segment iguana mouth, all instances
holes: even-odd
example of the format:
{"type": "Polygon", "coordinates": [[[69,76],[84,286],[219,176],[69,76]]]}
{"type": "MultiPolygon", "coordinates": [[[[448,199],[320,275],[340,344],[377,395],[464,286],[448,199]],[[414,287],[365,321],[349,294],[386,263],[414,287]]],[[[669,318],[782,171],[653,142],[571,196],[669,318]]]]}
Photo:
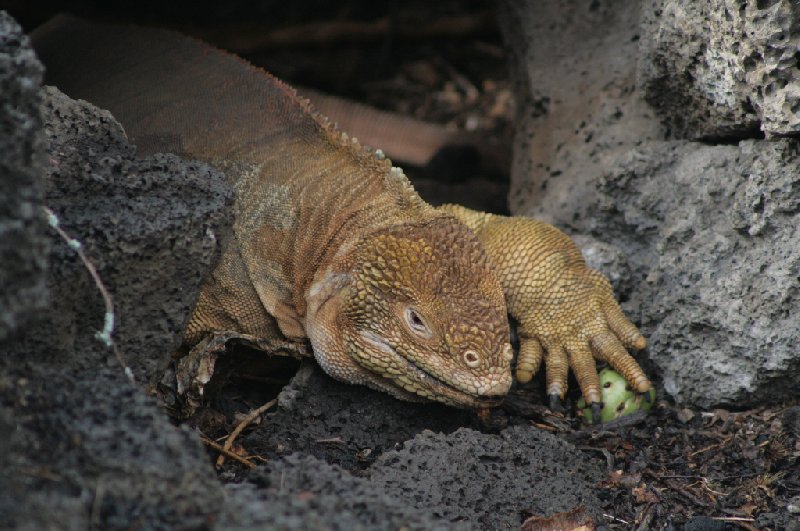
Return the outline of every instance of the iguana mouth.
{"type": "Polygon", "coordinates": [[[403,377],[389,377],[377,370],[375,366],[359,364],[375,375],[380,377],[385,383],[405,392],[409,392],[427,399],[462,408],[489,408],[498,406],[504,399],[506,395],[484,396],[469,393],[458,388],[425,370],[411,360],[400,353],[376,334],[369,332],[362,332],[361,337],[369,344],[383,352],[390,355],[397,361],[405,365],[402,371],[403,377]]]}

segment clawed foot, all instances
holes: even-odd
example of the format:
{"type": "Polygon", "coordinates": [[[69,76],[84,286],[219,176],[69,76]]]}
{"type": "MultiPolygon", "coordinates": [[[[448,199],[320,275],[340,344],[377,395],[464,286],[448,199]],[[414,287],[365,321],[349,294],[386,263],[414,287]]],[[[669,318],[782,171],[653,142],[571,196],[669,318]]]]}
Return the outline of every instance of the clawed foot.
{"type": "Polygon", "coordinates": [[[569,369],[573,370],[587,404],[592,405],[593,417],[598,418],[602,403],[601,390],[595,360],[605,361],[624,377],[637,393],[647,393],[653,386],[627,349],[640,350],[646,347],[646,340],[636,327],[625,316],[615,299],[611,285],[601,273],[588,267],[580,251],[568,236],[551,225],[522,217],[505,217],[471,211],[465,208],[451,205],[442,208],[463,221],[474,231],[483,244],[495,273],[502,286],[510,315],[519,323],[520,348],[516,368],[516,379],[523,383],[528,382],[544,362],[546,369],[547,392],[552,409],[557,409],[567,390],[567,377],[569,369]]]}
{"type": "Polygon", "coordinates": [[[646,347],[646,339],[624,314],[615,299],[611,285],[605,276],[587,266],[579,250],[567,236],[551,226],[519,218],[510,218],[504,229],[516,237],[508,241],[504,255],[495,247],[493,261],[509,262],[501,272],[501,279],[511,315],[517,320],[520,346],[516,369],[516,379],[523,383],[530,380],[544,362],[546,369],[546,386],[551,405],[558,406],[557,398],[562,401],[567,391],[567,379],[569,368],[573,370],[587,404],[599,413],[602,406],[601,390],[595,360],[605,361],[624,377],[636,392],[645,393],[652,387],[650,382],[627,349],[640,350],[646,347]]]}
{"type": "Polygon", "coordinates": [[[553,287],[557,297],[540,297],[536,304],[530,304],[528,311],[520,315],[520,350],[516,371],[518,382],[528,382],[544,360],[546,371],[547,392],[552,406],[559,406],[566,393],[568,369],[572,368],[587,404],[591,404],[594,418],[598,420],[602,402],[601,390],[595,360],[607,362],[628,381],[637,393],[646,393],[651,387],[651,383],[627,349],[641,350],[646,346],[646,340],[632,323],[625,317],[614,298],[610,284],[600,273],[578,263],[573,267],[563,271],[553,287]]]}

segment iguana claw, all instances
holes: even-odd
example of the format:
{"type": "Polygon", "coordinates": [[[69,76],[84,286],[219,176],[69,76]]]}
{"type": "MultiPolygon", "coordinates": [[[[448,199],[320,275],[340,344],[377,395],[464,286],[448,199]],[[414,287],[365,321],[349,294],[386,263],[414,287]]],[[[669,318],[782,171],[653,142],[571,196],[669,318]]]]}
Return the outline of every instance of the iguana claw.
{"type": "Polygon", "coordinates": [[[601,423],[601,415],[603,404],[598,402],[591,403],[591,417],[592,415],[591,422],[592,424],[596,425],[601,423]]]}
{"type": "Polygon", "coordinates": [[[552,411],[557,412],[563,412],[563,405],[560,397],[558,393],[554,393],[549,395],[549,407],[552,411]]]}

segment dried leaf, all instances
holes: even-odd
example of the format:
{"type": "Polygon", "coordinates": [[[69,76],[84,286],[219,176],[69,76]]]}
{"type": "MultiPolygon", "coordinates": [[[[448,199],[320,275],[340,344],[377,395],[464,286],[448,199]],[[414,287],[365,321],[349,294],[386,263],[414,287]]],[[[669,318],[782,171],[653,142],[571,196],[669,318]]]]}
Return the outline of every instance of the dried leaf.
{"type": "Polygon", "coordinates": [[[752,516],[758,508],[754,503],[748,502],[738,508],[737,511],[744,515],[748,516],[752,516]]]}
{"type": "Polygon", "coordinates": [[[642,473],[634,473],[632,474],[623,474],[619,481],[620,485],[625,488],[631,489],[639,485],[642,479],[642,473]]]}
{"type": "Polygon", "coordinates": [[[570,511],[554,514],[549,517],[537,516],[532,516],[525,521],[521,526],[520,531],[592,531],[596,530],[593,520],[588,514],[583,506],[578,506],[570,511]]]}
{"type": "Polygon", "coordinates": [[[637,503],[658,503],[660,500],[657,494],[650,489],[645,486],[640,487],[632,488],[632,493],[637,503]]]}
{"type": "Polygon", "coordinates": [[[617,486],[624,474],[622,470],[616,470],[608,473],[608,478],[607,483],[611,486],[617,486]]]}
{"type": "Polygon", "coordinates": [[[687,408],[683,408],[677,412],[677,416],[680,421],[685,424],[689,422],[694,418],[695,414],[693,411],[687,408]]]}

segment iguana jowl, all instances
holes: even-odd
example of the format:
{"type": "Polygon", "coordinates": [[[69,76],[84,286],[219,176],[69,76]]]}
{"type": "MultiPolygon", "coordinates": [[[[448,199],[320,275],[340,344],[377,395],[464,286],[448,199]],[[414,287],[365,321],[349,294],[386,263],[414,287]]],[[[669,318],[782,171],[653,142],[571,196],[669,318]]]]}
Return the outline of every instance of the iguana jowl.
{"type": "Polygon", "coordinates": [[[62,17],[37,30],[35,45],[47,68],[48,80],[69,94],[110,110],[142,153],[166,151],[216,164],[233,180],[236,191],[234,236],[202,291],[185,333],[185,343],[192,347],[214,332],[251,338],[264,347],[309,344],[323,369],[337,379],[378,389],[407,400],[429,399],[461,407],[492,406],[509,391],[512,377],[507,311],[518,321],[521,344],[515,375],[527,382],[545,360],[548,395],[563,398],[569,366],[575,373],[587,402],[599,404],[601,396],[594,358],[605,360],[622,373],[639,393],[652,386],[626,348],[643,349],[646,340],[622,313],[604,276],[588,267],[570,238],[551,226],[528,219],[484,214],[453,205],[435,209],[420,199],[403,174],[386,159],[339,132],[281,81],[237,58],[193,39],[164,30],[92,25],[62,17]]]}

